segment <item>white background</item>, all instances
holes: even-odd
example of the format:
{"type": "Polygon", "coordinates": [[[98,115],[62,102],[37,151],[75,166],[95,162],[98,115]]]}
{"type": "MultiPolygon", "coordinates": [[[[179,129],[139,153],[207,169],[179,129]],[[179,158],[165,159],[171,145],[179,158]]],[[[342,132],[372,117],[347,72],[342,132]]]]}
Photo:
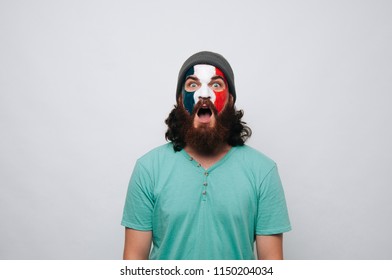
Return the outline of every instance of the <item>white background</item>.
{"type": "Polygon", "coordinates": [[[285,258],[290,259],[392,259],[391,226],[392,168],[391,88],[392,84],[392,3],[386,0],[294,1],[214,1],[210,0],[186,1],[10,1],[0,0],[0,259],[118,259],[122,258],[123,228],[120,224],[128,181],[136,159],[151,149],[164,143],[165,119],[175,103],[175,91],[178,71],[185,59],[199,50],[210,50],[223,54],[231,64],[236,76],[237,108],[245,111],[244,119],[254,131],[248,144],[263,152],[277,162],[285,189],[293,230],[285,236],[285,258]]]}

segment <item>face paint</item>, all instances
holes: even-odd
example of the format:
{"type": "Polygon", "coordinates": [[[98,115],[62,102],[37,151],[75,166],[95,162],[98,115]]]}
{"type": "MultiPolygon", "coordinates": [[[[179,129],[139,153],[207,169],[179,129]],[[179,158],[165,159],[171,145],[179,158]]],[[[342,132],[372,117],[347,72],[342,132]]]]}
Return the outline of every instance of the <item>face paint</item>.
{"type": "MultiPolygon", "coordinates": [[[[195,101],[194,96],[195,92],[188,91],[187,92],[185,88],[183,90],[183,101],[185,109],[186,109],[191,115],[195,104],[195,101]]],[[[194,74],[194,67],[190,68],[186,74],[186,78],[194,74]]]]}
{"type": "Polygon", "coordinates": [[[192,114],[194,106],[198,102],[200,98],[209,98],[219,113],[222,111],[227,102],[228,98],[228,90],[227,83],[225,79],[224,75],[221,70],[215,67],[210,65],[200,64],[193,67],[186,73],[186,77],[183,92],[183,101],[185,109],[191,114],[192,114]]]}

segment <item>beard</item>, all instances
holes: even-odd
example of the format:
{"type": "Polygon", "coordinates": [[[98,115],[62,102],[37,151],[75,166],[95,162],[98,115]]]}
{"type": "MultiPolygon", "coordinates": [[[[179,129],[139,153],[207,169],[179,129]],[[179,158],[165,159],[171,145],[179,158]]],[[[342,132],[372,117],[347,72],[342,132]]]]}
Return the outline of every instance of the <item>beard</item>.
{"type": "Polygon", "coordinates": [[[219,115],[213,103],[209,100],[205,100],[202,102],[198,102],[195,106],[191,115],[187,112],[183,106],[178,106],[177,109],[178,110],[177,114],[178,119],[183,119],[184,122],[180,131],[181,136],[184,140],[185,144],[190,146],[198,152],[205,155],[213,153],[220,146],[227,143],[229,137],[232,124],[233,116],[235,116],[235,110],[233,104],[229,101],[219,115]],[[207,105],[215,117],[215,122],[211,127],[209,123],[205,124],[201,123],[196,128],[194,125],[194,120],[196,115],[203,103],[207,105]]]}

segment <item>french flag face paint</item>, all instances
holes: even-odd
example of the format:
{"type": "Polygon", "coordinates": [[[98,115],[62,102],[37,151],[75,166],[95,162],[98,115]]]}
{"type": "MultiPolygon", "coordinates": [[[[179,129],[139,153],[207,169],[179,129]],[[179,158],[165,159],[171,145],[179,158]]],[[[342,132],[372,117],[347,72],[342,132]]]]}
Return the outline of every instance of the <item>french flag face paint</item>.
{"type": "Polygon", "coordinates": [[[223,73],[220,69],[210,65],[202,64],[194,66],[187,72],[183,91],[183,101],[185,109],[191,114],[196,103],[202,98],[209,98],[217,110],[218,114],[222,111],[228,100],[229,93],[227,83],[223,73]]]}

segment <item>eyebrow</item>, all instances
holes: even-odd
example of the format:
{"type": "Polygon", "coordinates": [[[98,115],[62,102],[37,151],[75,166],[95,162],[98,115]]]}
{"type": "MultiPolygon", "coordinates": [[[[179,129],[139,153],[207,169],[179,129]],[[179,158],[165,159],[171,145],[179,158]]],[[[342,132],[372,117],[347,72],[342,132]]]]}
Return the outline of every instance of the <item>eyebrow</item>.
{"type": "Polygon", "coordinates": [[[211,80],[213,80],[222,79],[224,82],[224,78],[222,76],[216,75],[212,77],[211,80]]]}
{"type": "MultiPolygon", "coordinates": [[[[217,75],[216,75],[212,77],[211,80],[211,81],[220,79],[224,81],[226,80],[221,76],[217,75]]],[[[195,81],[199,81],[199,79],[195,76],[191,75],[193,76],[188,76],[185,81],[189,80],[190,79],[194,80],[195,81]]]]}
{"type": "Polygon", "coordinates": [[[190,79],[194,80],[195,81],[199,81],[199,79],[197,77],[193,76],[188,76],[186,79],[186,81],[190,79]]]}

